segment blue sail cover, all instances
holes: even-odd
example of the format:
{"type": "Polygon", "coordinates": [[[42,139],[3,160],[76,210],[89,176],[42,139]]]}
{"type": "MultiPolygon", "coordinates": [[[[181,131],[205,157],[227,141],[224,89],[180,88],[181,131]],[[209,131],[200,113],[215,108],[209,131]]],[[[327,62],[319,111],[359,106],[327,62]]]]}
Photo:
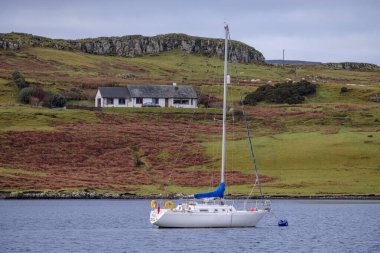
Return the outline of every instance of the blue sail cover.
{"type": "Polygon", "coordinates": [[[224,197],[225,187],[225,182],[221,183],[215,191],[210,192],[206,193],[202,193],[194,194],[194,198],[200,199],[201,198],[214,198],[212,197],[222,198],[224,197]]]}

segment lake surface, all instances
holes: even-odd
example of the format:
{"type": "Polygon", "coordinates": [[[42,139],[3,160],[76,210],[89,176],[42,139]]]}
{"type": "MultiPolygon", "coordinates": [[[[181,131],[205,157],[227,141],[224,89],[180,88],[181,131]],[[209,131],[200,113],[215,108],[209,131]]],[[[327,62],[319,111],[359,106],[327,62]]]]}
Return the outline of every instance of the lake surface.
{"type": "MultiPolygon", "coordinates": [[[[159,229],[152,226],[149,222],[150,200],[2,200],[0,204],[0,252],[137,252],[289,252],[380,252],[380,201],[340,201],[302,200],[272,200],[273,214],[268,215],[254,228],[180,229],[159,229]],[[289,227],[277,227],[278,218],[286,218],[289,222],[289,227]]],[[[243,201],[235,201],[240,206],[243,201]]],[[[251,202],[250,206],[255,205],[251,202]]]]}

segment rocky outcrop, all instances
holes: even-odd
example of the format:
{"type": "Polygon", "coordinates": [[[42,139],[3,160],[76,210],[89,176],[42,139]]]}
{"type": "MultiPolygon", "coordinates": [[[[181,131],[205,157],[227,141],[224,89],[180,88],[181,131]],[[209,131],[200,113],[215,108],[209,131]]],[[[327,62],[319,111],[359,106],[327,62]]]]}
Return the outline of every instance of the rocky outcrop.
{"type": "Polygon", "coordinates": [[[374,70],[378,68],[378,66],[374,64],[365,63],[349,62],[343,62],[339,63],[329,63],[323,64],[329,68],[334,69],[354,70],[363,70],[365,71],[370,70],[374,70]]]}
{"type": "MultiPolygon", "coordinates": [[[[46,47],[64,50],[79,50],[89,54],[106,55],[133,57],[146,54],[156,54],[163,52],[177,49],[190,53],[202,54],[202,55],[223,57],[224,53],[224,40],[220,39],[205,38],[189,36],[184,34],[172,34],[160,35],[149,37],[138,35],[115,37],[103,37],[90,39],[68,40],[52,39],[28,34],[12,33],[0,34],[0,48],[5,49],[19,49],[26,46],[33,47],[46,47]]],[[[249,63],[251,62],[264,63],[265,59],[261,52],[243,43],[236,41],[231,41],[230,54],[231,59],[235,60],[242,63],[249,63]]]]}

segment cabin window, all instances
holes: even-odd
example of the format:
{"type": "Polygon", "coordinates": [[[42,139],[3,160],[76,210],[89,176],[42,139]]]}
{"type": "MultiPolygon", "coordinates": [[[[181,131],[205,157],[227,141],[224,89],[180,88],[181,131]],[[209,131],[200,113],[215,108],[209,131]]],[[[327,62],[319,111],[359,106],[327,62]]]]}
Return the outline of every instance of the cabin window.
{"type": "Polygon", "coordinates": [[[173,104],[189,104],[189,100],[187,99],[174,99],[173,102],[173,104]]]}
{"type": "Polygon", "coordinates": [[[227,210],[223,209],[221,210],[224,212],[227,210]]]}
{"type": "Polygon", "coordinates": [[[152,98],[152,103],[157,104],[159,104],[159,98],[152,98]]]}
{"type": "Polygon", "coordinates": [[[215,209],[214,212],[218,212],[218,209],[215,209]]]}
{"type": "Polygon", "coordinates": [[[203,212],[208,212],[210,210],[206,209],[201,209],[198,211],[203,212]]]}
{"type": "Polygon", "coordinates": [[[142,104],[143,102],[143,98],[136,98],[136,104],[142,104]]]}
{"type": "Polygon", "coordinates": [[[121,105],[125,105],[125,98],[119,98],[119,104],[121,105]]]}
{"type": "Polygon", "coordinates": [[[107,105],[113,105],[113,98],[107,98],[106,103],[107,101],[107,105]]]}

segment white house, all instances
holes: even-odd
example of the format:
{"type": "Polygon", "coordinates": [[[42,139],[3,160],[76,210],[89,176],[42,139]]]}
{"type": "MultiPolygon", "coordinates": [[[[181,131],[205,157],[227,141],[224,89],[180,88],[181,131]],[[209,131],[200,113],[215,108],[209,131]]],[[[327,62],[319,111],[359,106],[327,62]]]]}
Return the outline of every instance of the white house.
{"type": "Polygon", "coordinates": [[[174,83],[173,85],[128,85],[125,87],[99,87],[95,99],[95,107],[139,107],[148,106],[167,107],[190,108],[197,108],[198,100],[197,94],[192,86],[184,85],[178,86],[174,83]]]}

